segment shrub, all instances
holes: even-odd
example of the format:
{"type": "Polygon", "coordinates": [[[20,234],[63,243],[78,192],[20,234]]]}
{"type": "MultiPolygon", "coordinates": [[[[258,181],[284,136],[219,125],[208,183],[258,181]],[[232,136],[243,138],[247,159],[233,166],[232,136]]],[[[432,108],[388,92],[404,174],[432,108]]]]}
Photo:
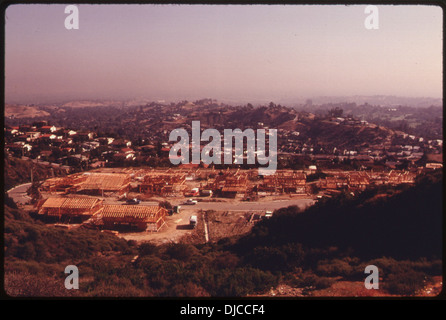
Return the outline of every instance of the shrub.
{"type": "Polygon", "coordinates": [[[9,197],[9,196],[5,191],[4,196],[4,202],[5,206],[7,206],[14,209],[17,209],[17,206],[13,199],[9,197]]]}
{"type": "Polygon", "coordinates": [[[208,297],[210,296],[208,292],[202,287],[196,284],[189,281],[184,284],[175,284],[172,288],[168,290],[167,295],[173,297],[208,297]]]}
{"type": "Polygon", "coordinates": [[[180,244],[177,244],[173,243],[168,245],[166,250],[166,254],[170,256],[170,258],[179,260],[184,261],[188,260],[194,255],[198,252],[197,248],[192,245],[179,243],[180,244]]]}
{"type": "Polygon", "coordinates": [[[220,254],[213,260],[212,264],[215,268],[219,269],[223,269],[227,268],[232,269],[236,267],[239,264],[240,260],[237,255],[228,252],[224,252],[220,254]]]}
{"type": "Polygon", "coordinates": [[[212,282],[206,282],[208,292],[210,292],[212,296],[231,297],[237,297],[244,296],[250,293],[262,293],[271,288],[277,286],[279,277],[272,274],[272,273],[253,268],[238,268],[232,271],[222,270],[216,271],[211,279],[212,282]]]}
{"type": "Polygon", "coordinates": [[[35,258],[36,254],[33,244],[28,242],[28,243],[23,244],[18,246],[16,252],[16,256],[24,260],[31,260],[35,258]]]}
{"type": "Polygon", "coordinates": [[[322,289],[327,288],[331,286],[335,280],[331,278],[316,275],[311,271],[305,271],[299,270],[298,274],[289,274],[286,278],[286,282],[290,285],[294,287],[307,288],[312,287],[316,289],[322,289]]]}
{"type": "Polygon", "coordinates": [[[31,274],[27,272],[9,272],[5,274],[5,280],[4,287],[7,294],[14,297],[53,297],[76,296],[81,295],[77,290],[67,290],[64,286],[64,279],[58,277],[41,274],[37,276],[35,274],[31,274]]]}
{"type": "Polygon", "coordinates": [[[156,245],[149,242],[145,242],[141,244],[138,249],[140,255],[142,256],[151,255],[156,253],[159,251],[157,246],[156,245]]]}
{"type": "Polygon", "coordinates": [[[411,295],[415,294],[415,292],[423,287],[426,279],[426,275],[424,273],[412,270],[402,273],[390,274],[384,282],[383,284],[383,288],[392,294],[407,295],[411,295]]]}
{"type": "Polygon", "coordinates": [[[163,201],[159,203],[160,206],[168,210],[173,208],[172,207],[172,206],[170,202],[168,201],[163,201]]]}
{"type": "Polygon", "coordinates": [[[334,279],[326,277],[317,277],[314,279],[313,286],[317,289],[322,289],[329,288],[335,281],[334,279]]]}
{"type": "Polygon", "coordinates": [[[246,256],[245,262],[263,270],[277,271],[282,270],[286,268],[287,256],[284,252],[277,248],[271,247],[256,247],[254,251],[246,256]]]}
{"type": "Polygon", "coordinates": [[[334,259],[332,260],[324,260],[319,262],[316,270],[319,275],[330,276],[337,276],[348,277],[352,274],[353,270],[353,268],[348,262],[338,259],[334,259]]]}
{"type": "Polygon", "coordinates": [[[89,285],[87,295],[94,297],[141,297],[146,296],[147,292],[136,286],[132,283],[130,279],[120,277],[113,275],[100,281],[96,281],[93,286],[89,285]]]}

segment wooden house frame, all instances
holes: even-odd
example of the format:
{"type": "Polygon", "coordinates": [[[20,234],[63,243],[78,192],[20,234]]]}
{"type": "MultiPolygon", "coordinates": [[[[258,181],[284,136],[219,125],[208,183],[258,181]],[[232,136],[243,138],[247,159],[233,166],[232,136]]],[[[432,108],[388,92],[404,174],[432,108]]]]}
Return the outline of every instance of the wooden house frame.
{"type": "Polygon", "coordinates": [[[38,205],[38,214],[43,216],[50,217],[77,217],[88,218],[95,214],[99,212],[102,208],[103,201],[99,199],[95,198],[85,197],[50,197],[42,201],[38,205]]]}
{"type": "Polygon", "coordinates": [[[111,229],[124,225],[135,227],[141,231],[148,231],[157,232],[165,223],[165,217],[167,213],[166,209],[157,205],[150,206],[136,205],[104,205],[103,210],[98,214],[98,218],[100,218],[106,228],[111,229]]]}

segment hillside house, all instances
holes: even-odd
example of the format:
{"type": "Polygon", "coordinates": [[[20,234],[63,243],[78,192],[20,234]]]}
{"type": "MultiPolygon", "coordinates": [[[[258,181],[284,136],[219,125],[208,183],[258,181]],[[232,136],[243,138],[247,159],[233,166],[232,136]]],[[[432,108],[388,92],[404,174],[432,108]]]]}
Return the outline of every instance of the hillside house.
{"type": "Polygon", "coordinates": [[[25,139],[30,142],[34,141],[40,137],[41,137],[41,133],[37,131],[29,131],[31,132],[26,132],[25,134],[27,138],[25,139]]]}
{"type": "Polygon", "coordinates": [[[47,126],[42,126],[40,127],[40,131],[44,133],[53,133],[57,131],[57,128],[55,126],[45,125],[47,126]]]}
{"type": "Polygon", "coordinates": [[[110,143],[109,144],[113,147],[118,149],[127,148],[131,146],[131,141],[124,139],[119,139],[115,140],[110,143]]]}

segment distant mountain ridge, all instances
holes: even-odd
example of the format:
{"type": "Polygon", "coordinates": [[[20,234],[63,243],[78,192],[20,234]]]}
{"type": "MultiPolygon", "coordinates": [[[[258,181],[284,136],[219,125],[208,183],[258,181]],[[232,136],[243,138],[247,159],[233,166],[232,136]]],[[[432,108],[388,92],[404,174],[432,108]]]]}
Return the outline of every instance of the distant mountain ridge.
{"type": "MultiPolygon", "coordinates": [[[[263,105],[273,102],[277,104],[292,106],[299,106],[311,104],[346,103],[368,104],[372,105],[389,106],[403,106],[418,107],[443,106],[442,98],[426,97],[409,97],[389,95],[371,95],[331,96],[305,96],[301,95],[292,97],[288,96],[283,98],[279,97],[263,98],[246,97],[236,98],[233,97],[229,98],[221,97],[217,99],[204,99],[200,98],[194,99],[180,99],[146,98],[110,99],[72,99],[58,102],[27,104],[23,103],[22,105],[41,106],[78,107],[88,107],[112,105],[115,106],[127,106],[144,105],[153,102],[164,104],[177,103],[185,100],[194,101],[211,100],[216,103],[218,101],[225,104],[236,105],[251,103],[256,106],[263,105]]],[[[6,105],[19,105],[16,103],[10,103],[6,102],[6,105]]]]}
{"type": "Polygon", "coordinates": [[[441,98],[423,97],[402,97],[398,96],[378,95],[369,96],[359,95],[353,96],[323,96],[315,97],[310,99],[313,104],[341,103],[343,102],[350,103],[365,104],[385,106],[397,106],[399,105],[404,106],[419,107],[442,106],[443,102],[441,98]]]}

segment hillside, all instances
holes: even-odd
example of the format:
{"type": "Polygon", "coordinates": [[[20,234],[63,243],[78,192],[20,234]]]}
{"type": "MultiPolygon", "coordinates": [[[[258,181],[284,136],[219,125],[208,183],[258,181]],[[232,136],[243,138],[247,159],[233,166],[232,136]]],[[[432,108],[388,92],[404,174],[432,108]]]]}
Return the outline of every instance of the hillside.
{"type": "MultiPolygon", "coordinates": [[[[266,106],[254,107],[249,104],[245,106],[230,106],[205,100],[192,103],[188,102],[166,105],[155,103],[139,106],[117,107],[113,105],[99,105],[94,107],[68,106],[61,107],[59,112],[53,112],[48,116],[41,118],[56,126],[66,127],[75,130],[94,131],[99,135],[106,135],[136,141],[144,139],[148,142],[157,141],[166,142],[168,138],[168,132],[176,128],[186,127],[190,126],[192,121],[200,120],[202,128],[208,127],[220,130],[224,128],[241,129],[274,128],[288,132],[300,132],[296,142],[318,144],[331,148],[336,147],[354,148],[366,144],[380,144],[391,139],[395,131],[373,125],[360,125],[356,122],[352,124],[346,123],[335,123],[326,113],[317,115],[307,111],[297,111],[291,108],[271,103],[266,106]]],[[[38,119],[7,119],[6,124],[11,126],[26,123],[30,124],[38,119]]],[[[42,106],[42,110],[52,111],[42,106]]]]}
{"type": "Polygon", "coordinates": [[[365,126],[361,125],[349,125],[339,124],[322,119],[305,119],[295,123],[294,131],[299,131],[299,140],[306,141],[310,141],[314,144],[318,144],[324,146],[333,148],[336,147],[339,149],[344,148],[351,148],[355,149],[365,145],[377,145],[382,144],[386,141],[390,140],[395,133],[391,130],[384,127],[380,127],[375,125],[369,125],[365,126]]]}
{"type": "Polygon", "coordinates": [[[442,257],[442,173],[438,171],[435,175],[423,177],[414,187],[405,187],[398,191],[376,189],[367,191],[355,197],[345,194],[321,201],[304,212],[300,212],[296,207],[283,208],[271,219],[262,222],[255,226],[250,234],[242,239],[236,247],[243,252],[253,251],[257,247],[267,246],[273,248],[294,243],[298,243],[310,248],[324,248],[335,247],[344,252],[366,259],[378,258],[383,256],[401,259],[438,258],[442,257]],[[382,197],[377,194],[389,192],[394,192],[391,197],[382,197]]]}
{"type": "Polygon", "coordinates": [[[16,118],[31,118],[46,117],[50,115],[51,114],[43,110],[37,106],[15,105],[6,104],[5,107],[5,117],[16,118]]]}
{"type": "Polygon", "coordinates": [[[269,272],[243,265],[235,254],[223,250],[218,246],[196,246],[180,243],[171,243],[157,246],[151,243],[143,243],[137,247],[135,242],[124,240],[109,234],[81,228],[66,230],[47,225],[35,220],[22,210],[5,206],[5,292],[12,297],[63,297],[67,296],[98,297],[166,297],[243,296],[253,293],[261,293],[276,285],[279,277],[269,272]],[[66,266],[74,264],[80,271],[79,290],[65,290],[64,285],[65,276],[63,272],[66,266]]]}
{"type": "Polygon", "coordinates": [[[343,196],[323,201],[301,213],[294,207],[284,208],[275,212],[273,217],[258,223],[247,236],[240,238],[225,238],[216,243],[193,245],[184,243],[157,245],[145,243],[138,246],[133,242],[120,239],[112,235],[74,227],[70,231],[43,224],[20,209],[10,207],[10,198],[5,203],[5,290],[11,296],[56,296],[175,297],[216,296],[233,297],[266,295],[270,292],[286,292],[291,295],[307,296],[318,295],[334,295],[349,296],[355,294],[378,296],[424,294],[426,286],[440,286],[442,234],[441,226],[442,206],[442,172],[435,176],[427,177],[413,188],[367,192],[358,197],[343,196]],[[63,288],[63,271],[66,265],[75,263],[82,271],[80,291],[70,292],[63,288]],[[364,267],[371,264],[379,268],[383,283],[379,292],[360,290],[364,279],[364,267]],[[377,194],[393,192],[393,196],[383,201],[377,194]]]}
{"type": "MultiPolygon", "coordinates": [[[[64,286],[64,270],[66,265],[77,264],[84,274],[89,276],[83,279],[93,279],[93,275],[98,276],[100,265],[114,264],[116,266],[129,261],[132,257],[124,255],[131,253],[132,248],[123,240],[110,235],[88,230],[65,230],[47,226],[41,222],[35,220],[22,210],[4,205],[4,254],[5,258],[4,271],[4,289],[7,294],[13,297],[53,297],[86,295],[86,286],[82,292],[75,290],[66,290],[64,286]],[[120,256],[119,260],[115,261],[115,256],[120,256]]],[[[81,278],[81,285],[86,283],[81,278]]],[[[11,203],[8,198],[6,203],[11,203]]],[[[120,294],[125,294],[123,290],[120,294]]]]}
{"type": "Polygon", "coordinates": [[[283,277],[278,287],[271,291],[269,295],[316,296],[375,296],[436,295],[440,293],[442,286],[442,172],[426,177],[415,186],[398,190],[384,189],[366,192],[358,197],[343,195],[322,201],[301,213],[297,207],[284,208],[275,212],[273,217],[257,224],[251,232],[236,242],[228,242],[227,246],[241,257],[244,263],[253,267],[282,273],[283,277]],[[364,270],[367,265],[374,265],[379,269],[380,290],[364,290],[364,270]],[[378,194],[389,194],[393,196],[382,197],[378,194]]]}
{"type": "MultiPolygon", "coordinates": [[[[420,107],[412,107],[405,105],[395,105],[389,106],[365,104],[361,104],[341,102],[342,103],[330,103],[319,105],[315,105],[311,106],[311,110],[316,114],[325,114],[330,110],[334,108],[342,109],[344,115],[351,115],[359,119],[363,120],[395,130],[401,131],[428,139],[442,139],[443,135],[443,109],[442,105],[438,106],[420,107]]],[[[304,109],[309,107],[300,107],[304,109]]]]}
{"type": "Polygon", "coordinates": [[[21,160],[23,159],[4,157],[4,185],[5,191],[17,185],[31,181],[31,170],[33,173],[33,177],[36,181],[45,179],[51,177],[54,171],[54,176],[60,176],[66,174],[65,170],[57,168],[52,169],[47,166],[40,164],[34,163],[30,160],[21,160]]]}

